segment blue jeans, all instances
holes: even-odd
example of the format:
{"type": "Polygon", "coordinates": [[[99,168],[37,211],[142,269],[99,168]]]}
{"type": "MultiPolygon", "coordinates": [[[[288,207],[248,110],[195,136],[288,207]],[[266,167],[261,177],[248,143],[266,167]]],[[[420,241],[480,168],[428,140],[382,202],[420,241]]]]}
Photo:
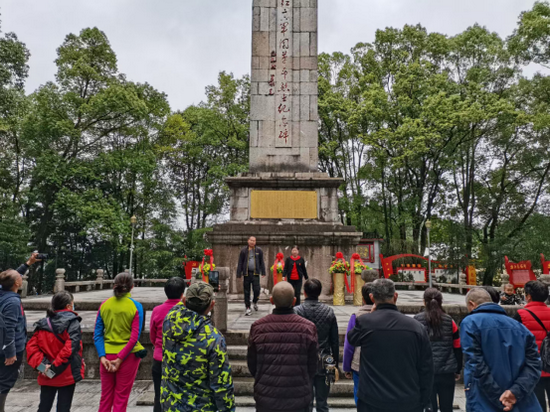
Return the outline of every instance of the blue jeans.
{"type": "Polygon", "coordinates": [[[359,373],[355,371],[352,371],[354,386],[354,396],[356,407],[358,403],[357,391],[358,393],[359,383],[359,373]]]}

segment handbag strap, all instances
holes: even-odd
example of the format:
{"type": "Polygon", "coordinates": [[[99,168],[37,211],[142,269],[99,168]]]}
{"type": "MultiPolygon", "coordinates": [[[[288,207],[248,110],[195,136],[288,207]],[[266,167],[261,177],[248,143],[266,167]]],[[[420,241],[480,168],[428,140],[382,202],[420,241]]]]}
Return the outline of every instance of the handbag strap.
{"type": "Polygon", "coordinates": [[[54,331],[49,317],[47,317],[47,322],[49,327],[51,331],[54,335],[61,343],[65,344],[65,340],[64,340],[54,331]]]}
{"type": "Polygon", "coordinates": [[[541,326],[545,331],[547,335],[548,334],[548,330],[547,329],[544,325],[542,321],[531,311],[528,309],[524,308],[525,311],[529,312],[532,316],[541,326]]]}

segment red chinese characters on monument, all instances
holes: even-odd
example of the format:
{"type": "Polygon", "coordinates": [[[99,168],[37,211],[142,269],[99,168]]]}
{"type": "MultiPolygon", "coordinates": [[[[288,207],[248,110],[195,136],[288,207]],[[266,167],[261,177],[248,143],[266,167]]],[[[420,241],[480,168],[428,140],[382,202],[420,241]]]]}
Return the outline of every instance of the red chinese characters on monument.
{"type": "Polygon", "coordinates": [[[291,91],[292,87],[289,81],[289,75],[291,68],[289,65],[289,59],[292,48],[292,28],[293,0],[278,0],[277,41],[277,49],[276,53],[278,66],[276,71],[277,87],[275,92],[276,100],[276,129],[277,147],[289,146],[291,141],[291,124],[289,120],[291,111],[291,91]]]}

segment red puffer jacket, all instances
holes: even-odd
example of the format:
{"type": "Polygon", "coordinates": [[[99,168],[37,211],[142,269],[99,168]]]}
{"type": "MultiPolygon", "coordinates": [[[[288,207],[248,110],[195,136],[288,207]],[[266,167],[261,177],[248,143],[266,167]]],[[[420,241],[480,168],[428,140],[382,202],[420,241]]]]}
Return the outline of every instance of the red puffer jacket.
{"type": "Polygon", "coordinates": [[[260,412],[283,411],[288,412],[303,411],[308,408],[313,395],[312,391],[313,379],[317,371],[318,363],[318,345],[317,330],[315,324],[295,314],[293,309],[275,309],[272,314],[257,321],[253,324],[250,332],[247,358],[249,370],[255,379],[254,390],[254,397],[256,401],[256,410],[260,412]]]}
{"type": "MultiPolygon", "coordinates": [[[[546,336],[546,333],[538,322],[533,317],[527,310],[518,309],[516,320],[519,320],[535,336],[539,351],[543,340],[546,336]]],[[[525,305],[525,309],[527,309],[534,313],[543,323],[549,332],[550,330],[550,310],[544,302],[531,302],[525,305]]],[[[543,371],[541,375],[543,377],[550,377],[550,374],[543,371]]]]}
{"type": "Polygon", "coordinates": [[[39,385],[58,387],[68,386],[83,380],[85,372],[85,366],[82,355],[83,350],[80,324],[81,318],[75,313],[71,311],[58,311],[54,317],[42,319],[35,324],[35,331],[27,346],[27,361],[30,366],[35,369],[42,363],[51,364],[51,369],[56,375],[51,379],[41,374],[37,377],[39,385]]]}

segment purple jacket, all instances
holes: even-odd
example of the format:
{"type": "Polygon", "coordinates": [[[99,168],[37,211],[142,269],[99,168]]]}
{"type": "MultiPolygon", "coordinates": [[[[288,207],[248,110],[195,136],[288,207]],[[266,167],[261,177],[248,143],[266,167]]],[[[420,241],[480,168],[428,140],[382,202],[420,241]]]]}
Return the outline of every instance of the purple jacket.
{"type": "Polygon", "coordinates": [[[161,361],[163,360],[163,322],[167,315],[173,307],[181,301],[180,299],[169,299],[162,304],[154,308],[151,316],[150,325],[150,340],[154,347],[154,352],[153,356],[154,360],[161,361]]]}
{"type": "Polygon", "coordinates": [[[347,373],[352,371],[351,365],[355,349],[355,347],[350,344],[347,337],[349,332],[355,327],[356,321],[356,314],[352,314],[350,318],[345,336],[344,350],[343,357],[343,371],[347,373]]]}

